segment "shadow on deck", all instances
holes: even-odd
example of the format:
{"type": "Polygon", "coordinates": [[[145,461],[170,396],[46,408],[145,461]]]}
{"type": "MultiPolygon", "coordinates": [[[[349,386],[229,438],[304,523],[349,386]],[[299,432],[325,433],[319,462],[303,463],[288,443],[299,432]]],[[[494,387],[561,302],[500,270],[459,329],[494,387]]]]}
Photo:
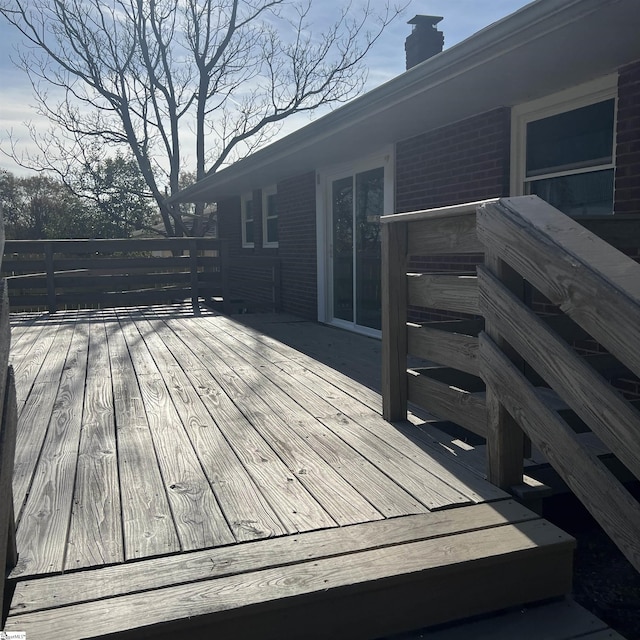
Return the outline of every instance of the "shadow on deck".
{"type": "MultiPolygon", "coordinates": [[[[168,637],[189,632],[189,637],[368,638],[444,623],[565,595],[570,589],[573,540],[493,486],[432,439],[410,440],[411,423],[392,425],[382,419],[378,372],[379,342],[284,316],[226,317],[204,309],[197,316],[186,306],[120,310],[60,312],[51,317],[22,315],[13,321],[12,354],[18,392],[19,418],[14,483],[19,561],[11,576],[15,588],[5,631],[26,631],[28,639],[59,637],[168,637]]],[[[575,626],[555,638],[575,637],[575,626]]]]}

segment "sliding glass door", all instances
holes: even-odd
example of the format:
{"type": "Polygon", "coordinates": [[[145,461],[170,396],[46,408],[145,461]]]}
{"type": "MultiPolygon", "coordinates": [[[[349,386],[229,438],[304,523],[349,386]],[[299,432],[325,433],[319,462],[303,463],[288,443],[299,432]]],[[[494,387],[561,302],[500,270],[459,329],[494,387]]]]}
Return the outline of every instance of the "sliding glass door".
{"type": "Polygon", "coordinates": [[[331,292],[333,320],[369,330],[381,330],[381,308],[380,275],[381,263],[379,218],[384,212],[384,167],[380,167],[331,180],[330,185],[331,211],[331,292]]]}

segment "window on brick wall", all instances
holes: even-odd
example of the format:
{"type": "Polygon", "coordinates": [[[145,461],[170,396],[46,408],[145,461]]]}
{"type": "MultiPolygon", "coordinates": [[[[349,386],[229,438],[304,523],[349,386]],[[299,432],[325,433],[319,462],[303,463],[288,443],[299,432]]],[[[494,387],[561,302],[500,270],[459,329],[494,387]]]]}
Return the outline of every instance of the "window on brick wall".
{"type": "Polygon", "coordinates": [[[278,221],[277,198],[277,190],[275,186],[271,186],[263,189],[262,196],[262,214],[263,236],[263,246],[267,248],[278,248],[278,221]]]}
{"type": "Polygon", "coordinates": [[[518,183],[513,191],[516,195],[535,194],[570,216],[613,214],[615,157],[614,153],[615,133],[615,78],[609,78],[514,108],[515,172],[518,183]]]}
{"type": "Polygon", "coordinates": [[[254,248],[254,236],[255,226],[252,193],[241,196],[241,214],[242,236],[242,244],[243,248],[254,248]]]}

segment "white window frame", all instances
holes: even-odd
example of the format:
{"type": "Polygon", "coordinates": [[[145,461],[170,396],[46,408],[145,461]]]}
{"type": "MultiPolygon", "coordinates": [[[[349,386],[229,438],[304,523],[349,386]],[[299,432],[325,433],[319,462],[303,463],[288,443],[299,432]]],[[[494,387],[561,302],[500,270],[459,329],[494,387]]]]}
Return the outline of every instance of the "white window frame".
{"type": "Polygon", "coordinates": [[[535,180],[566,175],[575,175],[579,173],[588,173],[608,169],[615,169],[617,98],[618,73],[602,77],[590,82],[513,107],[511,117],[511,169],[510,192],[512,196],[525,195],[527,182],[526,173],[526,153],[527,143],[526,136],[528,123],[611,99],[615,99],[612,162],[564,172],[556,172],[546,175],[535,176],[535,180]]]}
{"type": "MultiPolygon", "coordinates": [[[[271,186],[264,188],[262,192],[262,210],[263,248],[278,248],[279,244],[279,241],[272,242],[268,242],[268,221],[269,217],[268,204],[268,197],[270,196],[277,195],[277,185],[271,185],[271,186]]],[[[277,209],[276,210],[276,215],[271,217],[277,220],[279,216],[277,209]]]]}
{"type": "Polygon", "coordinates": [[[256,217],[255,214],[255,208],[253,205],[253,192],[249,192],[241,195],[241,222],[242,244],[242,248],[255,248],[256,217]],[[246,225],[247,221],[246,216],[246,210],[248,201],[252,203],[252,213],[253,217],[252,219],[254,235],[254,242],[248,242],[246,236],[246,225]]]}

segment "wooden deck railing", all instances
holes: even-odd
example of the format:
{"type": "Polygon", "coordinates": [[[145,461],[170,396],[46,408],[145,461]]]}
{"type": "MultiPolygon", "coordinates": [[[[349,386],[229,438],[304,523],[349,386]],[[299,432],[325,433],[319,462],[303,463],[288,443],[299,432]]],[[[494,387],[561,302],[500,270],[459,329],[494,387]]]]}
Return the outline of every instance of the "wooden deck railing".
{"type": "MultiPolygon", "coordinates": [[[[190,298],[195,302],[200,298],[222,300],[227,310],[239,283],[236,264],[230,258],[225,244],[214,238],[169,238],[161,239],[56,240],[6,241],[2,271],[8,282],[12,310],[44,308],[52,312],[59,308],[74,307],[105,307],[163,303],[190,298]]],[[[275,309],[279,303],[279,262],[276,257],[266,266],[263,259],[259,265],[261,277],[257,287],[261,304],[271,302],[275,309]]],[[[244,268],[250,266],[254,258],[243,261],[244,268]]],[[[244,281],[244,294],[252,294],[244,281]]]]}
{"type": "MultiPolygon", "coordinates": [[[[9,307],[6,282],[3,278],[0,282],[0,571],[2,572],[0,582],[0,628],[3,628],[6,613],[3,609],[6,574],[17,564],[17,552],[15,532],[14,506],[12,484],[16,438],[17,418],[16,392],[12,368],[8,366],[10,339],[9,307]]],[[[4,243],[4,231],[2,219],[2,211],[0,205],[0,265],[2,260],[2,250],[4,243]]]]}
{"type": "Polygon", "coordinates": [[[588,429],[640,480],[640,413],[638,407],[610,383],[615,369],[640,379],[640,265],[586,228],[585,224],[622,246],[639,246],[638,217],[583,220],[580,224],[534,196],[502,199],[427,212],[383,218],[384,319],[383,328],[383,397],[385,418],[392,420],[404,419],[408,400],[487,439],[488,478],[505,489],[522,482],[526,437],[531,439],[637,569],[640,570],[640,506],[576,433],[588,429]],[[478,267],[476,277],[444,274],[408,275],[406,268],[412,255],[480,253],[484,253],[484,264],[478,267]],[[478,316],[470,319],[424,325],[407,323],[407,307],[418,305],[478,316]],[[584,357],[574,348],[576,337],[591,339],[604,353],[584,357]],[[542,297],[561,312],[550,317],[537,315],[531,307],[542,297]],[[407,354],[427,359],[440,365],[406,371],[407,354]]]}

